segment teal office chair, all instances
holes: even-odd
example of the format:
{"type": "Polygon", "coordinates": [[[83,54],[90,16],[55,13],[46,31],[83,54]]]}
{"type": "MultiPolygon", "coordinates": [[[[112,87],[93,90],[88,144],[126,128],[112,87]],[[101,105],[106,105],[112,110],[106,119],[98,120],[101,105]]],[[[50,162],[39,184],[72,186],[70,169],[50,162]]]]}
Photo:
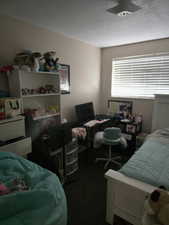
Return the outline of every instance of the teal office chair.
{"type": "Polygon", "coordinates": [[[109,127],[111,128],[106,128],[103,133],[102,140],[102,144],[108,145],[109,146],[108,151],[108,157],[106,158],[96,158],[96,162],[99,161],[106,161],[106,163],[104,167],[105,170],[109,164],[109,163],[113,163],[119,166],[121,166],[121,163],[115,160],[121,159],[123,157],[118,155],[119,156],[112,157],[113,146],[115,150],[115,147],[119,145],[120,146],[124,148],[127,147],[127,143],[126,145],[125,141],[123,137],[122,139],[121,132],[120,128],[116,127],[109,127]]]}

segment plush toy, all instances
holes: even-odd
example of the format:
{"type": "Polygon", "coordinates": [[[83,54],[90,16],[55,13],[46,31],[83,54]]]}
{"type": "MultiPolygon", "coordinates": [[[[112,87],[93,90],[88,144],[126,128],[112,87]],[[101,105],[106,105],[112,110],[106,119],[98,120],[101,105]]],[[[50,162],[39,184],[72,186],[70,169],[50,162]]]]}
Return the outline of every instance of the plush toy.
{"type": "Polygon", "coordinates": [[[169,193],[164,187],[160,187],[159,189],[153,191],[146,201],[145,204],[145,213],[151,217],[154,216],[154,218],[156,218],[157,223],[152,223],[152,225],[157,225],[155,224],[164,225],[169,225],[169,193]]]}
{"type": "Polygon", "coordinates": [[[44,94],[48,91],[44,88],[46,87],[41,86],[38,91],[40,94],[44,94]]]}
{"type": "Polygon", "coordinates": [[[55,58],[56,56],[56,52],[54,51],[51,51],[44,53],[44,60],[45,58],[44,69],[46,71],[53,71],[59,69],[57,68],[58,66],[58,62],[59,58],[55,58]]]}
{"type": "Polygon", "coordinates": [[[55,90],[54,85],[48,85],[50,84],[46,85],[45,84],[45,88],[47,92],[48,93],[55,93],[55,90]]]}
{"type": "Polygon", "coordinates": [[[14,66],[9,65],[7,66],[3,66],[1,67],[0,65],[0,72],[5,73],[11,72],[14,68],[12,67],[14,66]]]}
{"type": "Polygon", "coordinates": [[[0,195],[5,195],[10,193],[10,189],[5,185],[6,184],[0,183],[0,195]]]}
{"type": "Polygon", "coordinates": [[[29,70],[35,71],[39,71],[39,61],[41,57],[41,53],[38,52],[24,51],[15,55],[17,56],[14,59],[14,64],[19,66],[20,69],[21,67],[21,69],[26,67],[26,66],[31,69],[29,70]]]}

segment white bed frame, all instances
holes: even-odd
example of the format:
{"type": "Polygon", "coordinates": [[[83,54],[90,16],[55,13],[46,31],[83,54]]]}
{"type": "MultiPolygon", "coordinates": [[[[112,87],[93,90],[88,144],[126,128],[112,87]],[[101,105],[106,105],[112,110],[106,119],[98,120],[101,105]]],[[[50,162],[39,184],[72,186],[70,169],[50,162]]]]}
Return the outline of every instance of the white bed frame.
{"type": "MultiPolygon", "coordinates": [[[[126,176],[116,171],[108,170],[105,175],[107,182],[107,201],[106,220],[108,223],[113,225],[114,215],[116,215],[124,219],[134,225],[142,225],[142,219],[144,207],[144,202],[147,195],[153,191],[156,187],[150,185],[132,178],[126,176]]],[[[169,95],[155,95],[152,125],[152,131],[162,128],[169,127],[169,95]]]]}
{"type": "Polygon", "coordinates": [[[120,217],[134,225],[141,225],[142,217],[143,216],[144,202],[146,198],[147,195],[152,192],[155,188],[155,187],[150,185],[128,177],[116,171],[112,170],[108,170],[105,175],[105,176],[107,180],[107,202],[106,219],[107,223],[111,224],[113,225],[114,219],[114,215],[116,215],[120,217]]]}

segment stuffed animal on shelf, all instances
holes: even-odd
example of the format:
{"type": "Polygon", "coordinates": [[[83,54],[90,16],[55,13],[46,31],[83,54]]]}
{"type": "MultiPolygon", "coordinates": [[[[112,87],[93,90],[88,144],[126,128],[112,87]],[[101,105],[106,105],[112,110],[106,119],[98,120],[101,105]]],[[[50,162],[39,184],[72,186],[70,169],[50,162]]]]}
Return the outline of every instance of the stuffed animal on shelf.
{"type": "Polygon", "coordinates": [[[147,219],[153,218],[153,222],[152,223],[144,221],[143,225],[145,224],[160,225],[169,225],[169,192],[162,186],[158,189],[153,191],[146,201],[145,204],[145,214],[147,219]],[[157,222],[154,222],[155,221],[157,222]]]}
{"type": "Polygon", "coordinates": [[[58,65],[59,58],[56,58],[56,52],[54,51],[50,51],[45,53],[44,54],[44,59],[45,61],[44,66],[44,70],[49,72],[52,71],[58,70],[59,64],[58,65]]]}
{"type": "Polygon", "coordinates": [[[40,52],[23,51],[23,52],[16,54],[15,58],[14,59],[14,64],[19,66],[20,69],[28,70],[33,71],[37,71],[35,72],[39,71],[40,65],[39,66],[39,61],[41,57],[42,56],[40,52]]]}
{"type": "Polygon", "coordinates": [[[48,91],[44,88],[46,87],[41,86],[38,91],[40,94],[44,94],[48,91]]]}
{"type": "Polygon", "coordinates": [[[0,66],[0,73],[9,73],[14,69],[12,65],[9,65],[5,66],[0,66]]]}
{"type": "Polygon", "coordinates": [[[48,85],[45,85],[46,92],[49,93],[56,93],[56,87],[55,89],[54,85],[46,84],[48,85]]]}

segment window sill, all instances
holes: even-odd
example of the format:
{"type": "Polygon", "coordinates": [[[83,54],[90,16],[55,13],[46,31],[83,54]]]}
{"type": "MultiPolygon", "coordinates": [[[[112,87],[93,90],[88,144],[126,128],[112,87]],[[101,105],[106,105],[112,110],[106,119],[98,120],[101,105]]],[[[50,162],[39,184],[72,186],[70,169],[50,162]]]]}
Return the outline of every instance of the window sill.
{"type": "Polygon", "coordinates": [[[125,97],[119,96],[111,96],[110,99],[126,99],[139,100],[153,100],[156,98],[154,97],[140,97],[136,96],[138,97],[130,96],[123,96],[125,97]]]}

